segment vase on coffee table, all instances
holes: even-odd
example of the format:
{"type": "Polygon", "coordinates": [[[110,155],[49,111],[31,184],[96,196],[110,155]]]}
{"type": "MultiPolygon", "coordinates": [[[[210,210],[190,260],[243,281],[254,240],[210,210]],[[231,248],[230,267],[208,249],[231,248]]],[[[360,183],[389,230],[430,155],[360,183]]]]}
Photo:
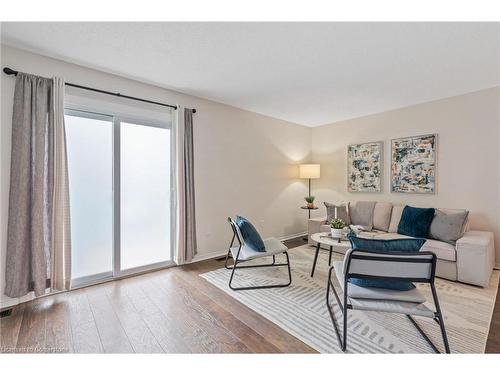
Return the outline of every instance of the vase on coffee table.
{"type": "Polygon", "coordinates": [[[331,234],[332,238],[338,239],[342,238],[344,229],[341,229],[331,228],[331,234]]]}

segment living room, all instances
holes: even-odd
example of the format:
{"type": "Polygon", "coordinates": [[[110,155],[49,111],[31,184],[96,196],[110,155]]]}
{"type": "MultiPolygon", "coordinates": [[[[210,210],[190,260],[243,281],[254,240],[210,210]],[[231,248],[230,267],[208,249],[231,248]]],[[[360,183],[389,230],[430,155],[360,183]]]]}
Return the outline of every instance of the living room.
{"type": "Polygon", "coordinates": [[[1,157],[0,358],[8,358],[10,353],[193,353],[323,353],[327,354],[406,353],[500,354],[500,23],[492,22],[1,22],[1,157]]]}

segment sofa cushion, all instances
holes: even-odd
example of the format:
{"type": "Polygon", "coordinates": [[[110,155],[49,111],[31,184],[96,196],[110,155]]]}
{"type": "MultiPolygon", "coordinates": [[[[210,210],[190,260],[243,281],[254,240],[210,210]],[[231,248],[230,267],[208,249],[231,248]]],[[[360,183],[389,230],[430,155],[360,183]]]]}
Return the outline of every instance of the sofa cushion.
{"type": "Polygon", "coordinates": [[[337,218],[343,220],[348,226],[351,222],[349,212],[349,202],[338,205],[326,202],[324,202],[327,212],[327,221],[325,221],[329,224],[332,220],[337,218]]]}
{"type": "MultiPolygon", "coordinates": [[[[353,250],[357,249],[369,252],[372,251],[378,251],[390,253],[393,252],[417,253],[425,242],[425,239],[414,239],[410,238],[406,239],[382,240],[362,238],[350,235],[349,238],[353,250]]],[[[384,280],[373,280],[367,279],[351,278],[349,281],[353,284],[363,287],[368,287],[390,289],[404,291],[412,289],[415,287],[411,282],[404,281],[384,280]]]]}
{"type": "Polygon", "coordinates": [[[398,226],[398,233],[418,238],[427,238],[429,233],[429,229],[432,221],[434,217],[435,209],[433,208],[420,208],[412,207],[407,205],[403,210],[402,216],[398,226]]]}
{"type": "Polygon", "coordinates": [[[387,232],[390,224],[393,205],[389,202],[376,202],[373,213],[373,228],[379,230],[387,232]]]}
{"type": "Polygon", "coordinates": [[[320,232],[330,232],[331,227],[329,226],[331,225],[325,224],[324,224],[320,226],[320,232]]]}
{"type": "Polygon", "coordinates": [[[378,232],[380,233],[374,233],[373,238],[372,236],[373,239],[388,240],[401,239],[405,239],[412,238],[412,237],[396,233],[384,233],[378,232]]]}
{"type": "Polygon", "coordinates": [[[388,232],[393,233],[397,233],[398,226],[400,221],[401,217],[404,207],[403,205],[394,205],[392,210],[390,223],[389,227],[388,232]]]}
{"type": "Polygon", "coordinates": [[[454,245],[445,242],[429,239],[428,239],[422,247],[420,251],[430,251],[436,254],[437,258],[443,260],[451,261],[456,262],[456,249],[454,245]]]}
{"type": "Polygon", "coordinates": [[[453,212],[437,209],[429,231],[429,238],[449,243],[454,245],[458,239],[460,239],[464,234],[469,211],[463,210],[457,210],[453,212]]]}
{"type": "MultiPolygon", "coordinates": [[[[448,243],[429,239],[427,239],[425,243],[419,251],[431,251],[435,253],[438,259],[452,261],[456,261],[456,255],[455,246],[448,243]]],[[[369,237],[367,236],[362,238],[370,238],[378,240],[385,240],[404,239],[413,238],[408,236],[396,233],[384,233],[368,232],[372,235],[369,237]]],[[[362,232],[363,235],[366,232],[362,232]]]]}
{"type": "Polygon", "coordinates": [[[374,239],[377,235],[377,233],[376,232],[368,231],[361,231],[355,235],[358,237],[368,239],[374,239]]]}
{"type": "Polygon", "coordinates": [[[363,226],[367,230],[371,230],[373,227],[373,213],[376,202],[368,201],[358,201],[354,206],[350,206],[350,214],[351,224],[363,226]]]}
{"type": "MultiPolygon", "coordinates": [[[[468,210],[462,209],[457,209],[443,208],[439,208],[440,211],[446,214],[461,213],[466,211],[468,210]]],[[[466,221],[464,225],[464,233],[467,231],[469,231],[469,215],[467,215],[467,217],[466,221]]]]}

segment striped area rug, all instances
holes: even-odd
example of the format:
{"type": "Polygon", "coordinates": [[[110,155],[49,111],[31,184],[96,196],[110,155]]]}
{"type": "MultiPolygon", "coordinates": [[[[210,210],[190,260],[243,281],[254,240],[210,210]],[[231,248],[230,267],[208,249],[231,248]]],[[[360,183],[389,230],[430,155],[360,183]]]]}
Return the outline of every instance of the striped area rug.
{"type": "MultiPolygon", "coordinates": [[[[223,268],[203,274],[201,276],[239,301],[321,353],[341,353],[325,303],[328,255],[326,251],[321,251],[313,280],[310,276],[314,249],[306,245],[289,250],[292,267],[292,285],[286,288],[243,291],[232,291],[228,286],[230,271],[223,268]]],[[[436,278],[436,288],[445,319],[445,323],[452,353],[484,353],[489,328],[494,307],[500,272],[495,270],[491,278],[489,287],[481,288],[436,278]]],[[[432,350],[405,316],[394,314],[354,311],[350,310],[348,317],[348,338],[347,351],[353,353],[432,353],[432,350]]],[[[272,284],[286,279],[286,267],[278,268],[261,268],[236,271],[235,284],[272,284]]],[[[416,318],[420,324],[439,349],[444,350],[438,325],[430,319],[416,318]]],[[[432,301],[429,287],[422,284],[417,287],[432,301]]],[[[341,323],[341,313],[337,307],[334,312],[341,323]]],[[[335,254],[336,260],[340,260],[343,256],[335,254]]]]}

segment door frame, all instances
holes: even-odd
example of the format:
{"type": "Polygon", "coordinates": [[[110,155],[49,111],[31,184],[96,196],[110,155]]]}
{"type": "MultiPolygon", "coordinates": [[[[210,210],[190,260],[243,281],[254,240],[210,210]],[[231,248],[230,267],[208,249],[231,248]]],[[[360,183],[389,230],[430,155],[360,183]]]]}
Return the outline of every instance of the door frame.
{"type": "Polygon", "coordinates": [[[175,185],[174,172],[175,163],[173,150],[174,142],[172,123],[166,121],[129,115],[102,113],[107,111],[90,110],[86,107],[81,107],[77,105],[66,105],[64,111],[65,114],[101,120],[103,119],[112,121],[112,168],[112,192],[113,196],[112,203],[112,226],[113,230],[112,237],[112,270],[108,272],[85,276],[77,278],[71,280],[71,288],[77,288],[140,274],[145,272],[154,271],[175,266],[177,264],[173,261],[174,253],[174,240],[175,216],[171,211],[175,209],[174,200],[175,195],[174,192],[175,185]],[[168,129],[170,130],[170,234],[170,247],[169,256],[170,260],[131,268],[124,270],[121,269],[121,122],[131,123],[135,125],[145,126],[168,129]]]}

